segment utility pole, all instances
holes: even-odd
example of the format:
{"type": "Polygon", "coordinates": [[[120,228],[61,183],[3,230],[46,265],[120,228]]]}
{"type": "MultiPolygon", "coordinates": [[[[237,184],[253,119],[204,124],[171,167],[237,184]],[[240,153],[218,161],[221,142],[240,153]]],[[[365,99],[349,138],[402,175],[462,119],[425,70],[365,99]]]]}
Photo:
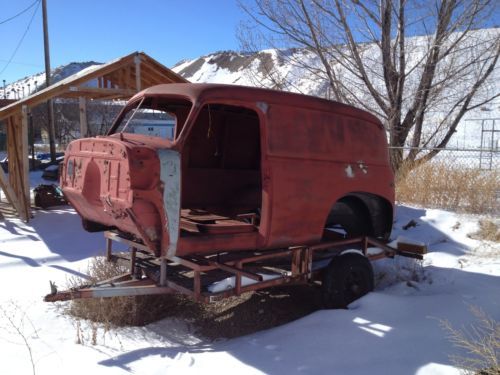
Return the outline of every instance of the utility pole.
{"type": "MultiPolygon", "coordinates": [[[[42,0],[43,27],[44,37],[45,66],[46,83],[46,87],[50,86],[51,83],[50,78],[50,65],[49,42],[48,29],[46,0],[42,0]]],[[[56,161],[55,138],[54,115],[54,111],[53,102],[50,98],[47,102],[48,108],[48,121],[49,139],[51,159],[52,163],[56,161]]]]}

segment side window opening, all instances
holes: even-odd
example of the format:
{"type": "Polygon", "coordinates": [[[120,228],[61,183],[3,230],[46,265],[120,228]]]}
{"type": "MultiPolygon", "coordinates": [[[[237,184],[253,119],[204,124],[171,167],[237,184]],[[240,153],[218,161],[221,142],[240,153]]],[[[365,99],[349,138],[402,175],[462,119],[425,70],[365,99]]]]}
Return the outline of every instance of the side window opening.
{"type": "Polygon", "coordinates": [[[203,107],[197,119],[189,136],[189,167],[196,168],[210,168],[256,170],[260,170],[260,140],[259,121],[257,113],[247,108],[226,105],[208,104],[203,107]]]}
{"type": "Polygon", "coordinates": [[[173,140],[179,135],[181,131],[191,107],[191,103],[185,101],[166,98],[160,99],[144,98],[143,100],[130,108],[122,118],[118,126],[112,130],[111,134],[123,132],[128,133],[145,135],[164,139],[173,140]]]}

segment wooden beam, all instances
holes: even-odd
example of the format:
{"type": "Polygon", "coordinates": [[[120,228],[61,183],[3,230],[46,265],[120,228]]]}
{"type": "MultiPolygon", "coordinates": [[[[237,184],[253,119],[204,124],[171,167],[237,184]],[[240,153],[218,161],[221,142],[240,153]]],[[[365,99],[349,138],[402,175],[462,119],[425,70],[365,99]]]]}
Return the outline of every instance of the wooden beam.
{"type": "Polygon", "coordinates": [[[162,64],[157,61],[149,56],[145,54],[141,53],[142,60],[143,66],[147,66],[154,70],[158,72],[163,72],[161,73],[169,78],[169,82],[173,83],[177,82],[178,83],[189,83],[189,81],[173,71],[169,69],[162,64]]]}
{"type": "Polygon", "coordinates": [[[125,89],[119,89],[88,87],[76,86],[72,86],[68,92],[61,96],[68,97],[99,97],[104,96],[108,97],[113,95],[120,96],[132,96],[135,94],[135,90],[125,89]]]}
{"type": "Polygon", "coordinates": [[[124,88],[125,86],[125,82],[126,70],[123,68],[116,72],[117,78],[117,83],[120,88],[124,88]]]}
{"type": "Polygon", "coordinates": [[[167,83],[171,83],[172,81],[173,80],[161,71],[156,69],[150,65],[146,64],[143,64],[142,69],[142,74],[150,76],[155,82],[157,84],[167,83]]]}
{"type": "Polygon", "coordinates": [[[87,113],[87,102],[85,97],[79,97],[79,107],[80,127],[80,138],[83,138],[88,136],[88,132],[87,113]]]}
{"type": "Polygon", "coordinates": [[[25,221],[27,222],[31,217],[31,210],[30,187],[29,171],[30,167],[29,160],[29,143],[28,134],[29,122],[28,118],[29,110],[27,106],[23,104],[22,109],[22,118],[21,125],[19,133],[20,137],[20,142],[19,157],[21,162],[22,168],[22,173],[20,173],[20,178],[22,179],[21,186],[24,196],[25,221]]]}
{"type": "Polygon", "coordinates": [[[134,58],[135,70],[136,88],[137,92],[141,91],[141,60],[140,55],[136,55],[134,58]]]}
{"type": "Polygon", "coordinates": [[[19,212],[21,212],[21,208],[20,204],[10,183],[9,182],[7,177],[2,168],[0,168],[0,186],[4,193],[6,197],[8,202],[9,202],[19,215],[19,212]]]}
{"type": "Polygon", "coordinates": [[[21,142],[22,134],[22,119],[20,115],[8,117],[7,123],[8,139],[7,149],[8,153],[9,185],[11,186],[14,199],[12,201],[20,218],[25,221],[29,221],[29,216],[25,193],[25,187],[26,183],[24,175],[24,170],[22,162],[22,146],[21,142]]]}

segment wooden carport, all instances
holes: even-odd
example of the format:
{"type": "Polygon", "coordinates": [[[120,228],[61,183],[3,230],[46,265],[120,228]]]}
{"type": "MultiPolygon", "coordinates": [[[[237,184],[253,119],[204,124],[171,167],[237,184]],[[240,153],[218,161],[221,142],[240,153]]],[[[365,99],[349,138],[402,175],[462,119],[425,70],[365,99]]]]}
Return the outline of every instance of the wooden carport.
{"type": "Polygon", "coordinates": [[[0,187],[4,192],[7,199],[22,220],[29,221],[31,216],[30,205],[29,159],[28,140],[28,116],[30,108],[54,98],[78,98],[80,111],[80,132],[83,136],[87,134],[86,103],[87,99],[99,99],[103,100],[122,99],[128,99],[142,89],[158,84],[166,83],[187,82],[186,80],[144,53],[140,52],[135,52],[129,55],[99,66],[88,68],[42,90],[32,95],[0,109],[0,121],[6,122],[7,136],[7,150],[9,171],[8,177],[0,167],[0,187]]]}

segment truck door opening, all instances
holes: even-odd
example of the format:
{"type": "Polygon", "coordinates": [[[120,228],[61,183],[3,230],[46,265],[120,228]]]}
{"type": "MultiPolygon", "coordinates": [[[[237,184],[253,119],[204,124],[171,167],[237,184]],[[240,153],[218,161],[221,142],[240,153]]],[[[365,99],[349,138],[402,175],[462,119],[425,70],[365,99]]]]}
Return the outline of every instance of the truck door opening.
{"type": "Polygon", "coordinates": [[[260,221],[260,215],[262,195],[261,176],[261,156],[259,118],[255,111],[242,107],[219,104],[206,104],[199,113],[186,140],[185,151],[182,156],[182,205],[181,236],[199,233],[235,233],[256,231],[260,221]]]}

